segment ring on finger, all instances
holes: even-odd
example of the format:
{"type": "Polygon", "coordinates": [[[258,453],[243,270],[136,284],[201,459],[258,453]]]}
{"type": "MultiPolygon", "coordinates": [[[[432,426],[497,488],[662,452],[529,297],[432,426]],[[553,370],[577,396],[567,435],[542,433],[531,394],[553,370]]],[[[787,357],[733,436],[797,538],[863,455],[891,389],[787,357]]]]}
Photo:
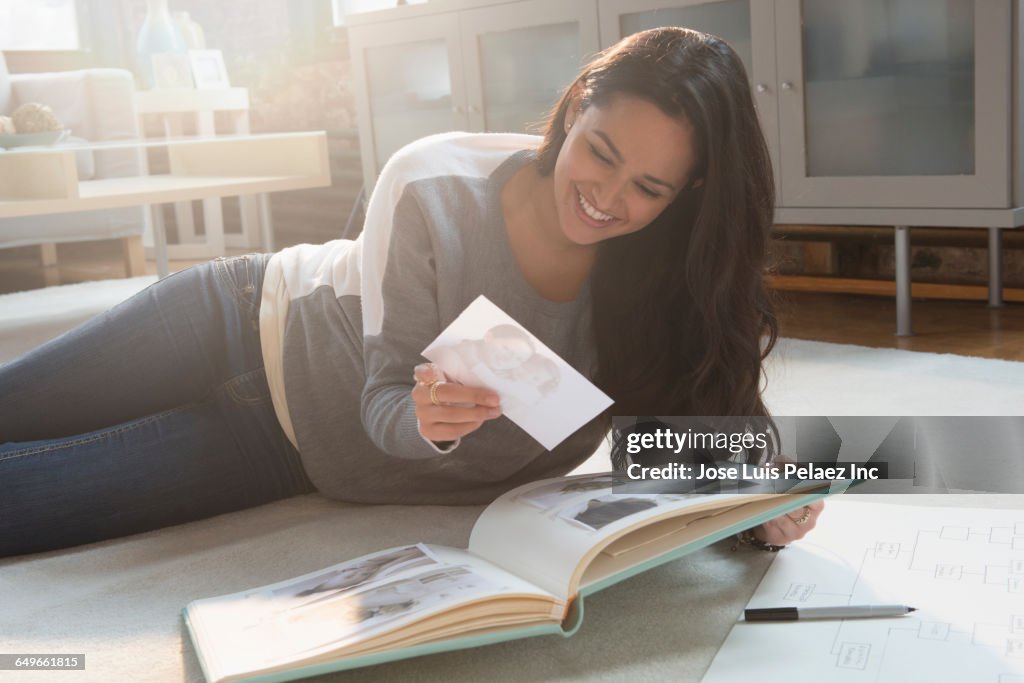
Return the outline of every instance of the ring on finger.
{"type": "Polygon", "coordinates": [[[802,513],[800,517],[795,519],[791,517],[789,518],[797,525],[802,525],[806,523],[810,518],[812,512],[810,507],[805,505],[802,509],[802,513]]]}
{"type": "Polygon", "coordinates": [[[430,399],[433,405],[440,406],[443,404],[438,400],[437,391],[439,386],[445,383],[444,380],[436,379],[428,383],[430,399]]]}

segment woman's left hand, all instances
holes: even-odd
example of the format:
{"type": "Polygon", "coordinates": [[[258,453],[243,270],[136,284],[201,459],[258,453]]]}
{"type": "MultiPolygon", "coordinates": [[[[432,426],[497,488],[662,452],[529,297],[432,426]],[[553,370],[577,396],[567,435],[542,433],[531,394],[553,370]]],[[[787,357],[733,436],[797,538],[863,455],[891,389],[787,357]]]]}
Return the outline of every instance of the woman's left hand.
{"type": "Polygon", "coordinates": [[[753,534],[760,540],[773,545],[785,545],[802,538],[815,526],[817,520],[824,508],[824,502],[819,500],[809,504],[804,507],[782,515],[757,527],[752,530],[753,534]],[[802,523],[796,523],[804,518],[802,523]]]}

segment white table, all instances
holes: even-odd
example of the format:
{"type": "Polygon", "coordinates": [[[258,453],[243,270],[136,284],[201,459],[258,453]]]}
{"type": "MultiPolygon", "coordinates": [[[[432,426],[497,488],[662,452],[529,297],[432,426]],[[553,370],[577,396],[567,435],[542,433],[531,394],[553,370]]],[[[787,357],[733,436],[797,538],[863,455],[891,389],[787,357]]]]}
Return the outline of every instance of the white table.
{"type": "Polygon", "coordinates": [[[206,138],[185,138],[154,140],[135,140],[40,148],[20,148],[0,154],[0,218],[50,214],[138,205],[148,205],[152,222],[158,274],[162,277],[168,274],[168,252],[160,205],[228,196],[260,195],[258,203],[263,245],[272,245],[272,222],[267,192],[330,186],[330,173],[326,135],[323,131],[206,138]],[[94,151],[134,148],[143,153],[151,147],[166,147],[170,171],[165,174],[90,180],[78,180],[74,150],[87,149],[94,151]]]}
{"type": "MultiPolygon", "coordinates": [[[[139,91],[135,92],[135,103],[140,122],[140,129],[145,132],[144,117],[150,115],[158,117],[163,125],[164,135],[168,138],[180,138],[186,133],[186,121],[193,120],[197,137],[208,138],[217,137],[216,112],[226,113],[229,127],[228,135],[247,135],[251,132],[249,117],[250,101],[248,88],[235,87],[209,90],[170,88],[139,91]]],[[[238,198],[242,233],[226,233],[224,229],[222,204],[220,198],[209,198],[202,201],[205,236],[196,234],[191,202],[176,202],[174,207],[179,243],[168,246],[170,255],[179,258],[205,258],[223,255],[226,246],[249,248],[261,247],[267,251],[273,251],[273,245],[260,241],[259,202],[264,200],[253,195],[243,195],[238,198]]]]}

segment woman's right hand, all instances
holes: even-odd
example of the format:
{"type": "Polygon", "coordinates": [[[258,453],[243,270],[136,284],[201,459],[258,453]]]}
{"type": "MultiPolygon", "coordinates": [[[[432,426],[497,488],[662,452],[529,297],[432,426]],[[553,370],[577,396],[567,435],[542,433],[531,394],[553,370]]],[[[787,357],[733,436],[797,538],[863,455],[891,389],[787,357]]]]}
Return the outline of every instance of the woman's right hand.
{"type": "Polygon", "coordinates": [[[486,388],[467,386],[448,380],[439,367],[432,363],[417,365],[414,370],[415,384],[411,393],[419,423],[420,432],[426,439],[436,442],[447,442],[456,440],[478,429],[485,421],[501,416],[500,399],[496,393],[486,388]],[[431,399],[431,383],[438,381],[435,393],[440,405],[435,405],[431,399]]]}

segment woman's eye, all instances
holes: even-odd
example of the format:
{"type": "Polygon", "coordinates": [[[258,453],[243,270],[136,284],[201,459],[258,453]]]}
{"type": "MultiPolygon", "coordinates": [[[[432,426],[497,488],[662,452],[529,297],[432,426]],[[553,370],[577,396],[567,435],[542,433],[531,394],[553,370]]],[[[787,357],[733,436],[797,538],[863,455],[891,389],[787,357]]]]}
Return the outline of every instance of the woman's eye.
{"type": "Polygon", "coordinates": [[[598,160],[607,165],[611,165],[612,163],[610,159],[602,154],[597,148],[592,145],[590,145],[591,152],[598,160]]]}
{"type": "Polygon", "coordinates": [[[660,197],[660,194],[656,192],[641,184],[637,184],[637,186],[641,191],[645,195],[652,198],[656,198],[660,197]]]}

